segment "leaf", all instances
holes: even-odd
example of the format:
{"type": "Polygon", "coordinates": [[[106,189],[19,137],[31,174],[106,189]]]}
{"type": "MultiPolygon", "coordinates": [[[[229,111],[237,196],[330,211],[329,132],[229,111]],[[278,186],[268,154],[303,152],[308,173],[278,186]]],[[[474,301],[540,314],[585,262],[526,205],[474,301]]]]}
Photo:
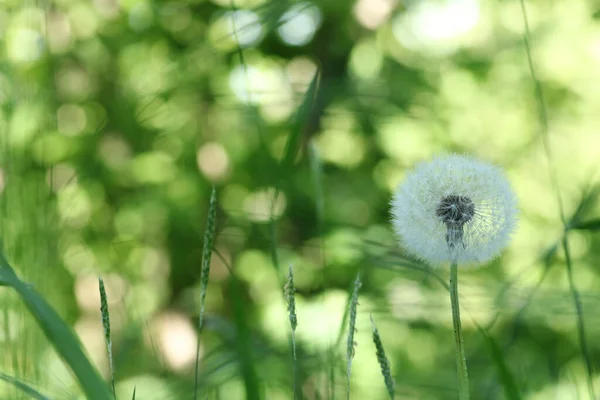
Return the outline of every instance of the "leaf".
{"type": "Polygon", "coordinates": [[[577,230],[584,230],[593,231],[600,230],[600,219],[594,219],[580,222],[576,222],[570,225],[570,229],[577,230]]]}
{"type": "Polygon", "coordinates": [[[257,364],[251,344],[251,332],[247,317],[247,308],[242,299],[240,283],[235,276],[231,276],[229,280],[230,297],[233,317],[236,326],[237,340],[235,340],[240,370],[243,378],[245,390],[245,398],[248,400],[260,400],[259,380],[255,368],[257,364]]]}
{"type": "Polygon", "coordinates": [[[309,115],[312,110],[314,101],[318,89],[320,74],[318,70],[314,76],[306,93],[303,101],[296,113],[292,126],[292,130],[287,140],[283,159],[281,165],[281,170],[284,175],[286,173],[293,163],[299,148],[300,137],[309,115]]]}
{"type": "Polygon", "coordinates": [[[49,400],[49,398],[45,396],[29,385],[23,381],[15,377],[4,374],[0,372],[0,379],[8,383],[13,385],[19,389],[24,393],[28,394],[32,399],[43,400],[49,400]]]}

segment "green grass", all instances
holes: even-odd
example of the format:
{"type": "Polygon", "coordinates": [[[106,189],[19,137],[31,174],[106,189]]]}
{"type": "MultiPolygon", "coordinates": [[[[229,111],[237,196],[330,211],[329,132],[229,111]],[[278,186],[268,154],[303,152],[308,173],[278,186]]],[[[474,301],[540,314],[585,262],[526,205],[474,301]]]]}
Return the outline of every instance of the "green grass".
{"type": "Polygon", "coordinates": [[[360,274],[358,274],[354,282],[353,290],[350,299],[348,313],[349,317],[347,339],[346,346],[347,372],[347,399],[350,399],[351,385],[351,372],[352,364],[355,354],[355,349],[357,345],[355,341],[356,326],[358,302],[358,294],[362,284],[360,278],[360,274]]]}
{"type": "Polygon", "coordinates": [[[581,304],[579,292],[575,285],[573,274],[573,267],[570,252],[568,237],[569,224],[565,216],[564,206],[550,142],[548,114],[544,94],[539,80],[536,73],[531,48],[531,36],[525,2],[525,0],[520,0],[521,7],[525,29],[524,42],[529,68],[535,87],[536,98],[538,102],[540,123],[541,127],[541,137],[545,153],[549,166],[549,175],[556,195],[560,217],[563,225],[563,235],[561,241],[565,257],[565,263],[568,279],[569,289],[571,293],[574,307],[576,311],[576,324],[578,341],[580,349],[581,356],[585,364],[587,375],[588,396],[592,399],[596,398],[593,380],[593,369],[588,347],[586,335],[582,304],[581,304]]]}
{"type": "Polygon", "coordinates": [[[294,285],[293,272],[293,268],[290,264],[289,269],[287,282],[284,291],[287,303],[288,313],[291,330],[291,334],[293,373],[293,387],[294,399],[296,399],[298,394],[297,380],[298,368],[297,352],[296,351],[296,336],[297,320],[295,298],[295,294],[296,290],[294,285]]]}
{"type": "MultiPolygon", "coordinates": [[[[431,60],[403,60],[404,47],[387,53],[406,4],[391,11],[390,21],[377,31],[357,23],[352,2],[320,2],[322,25],[313,44],[287,48],[274,36],[291,1],[267,1],[258,6],[218,2],[180,2],[165,10],[161,4],[136,5],[113,19],[108,9],[84,5],[70,6],[64,16],[58,3],[43,25],[53,40],[38,40],[51,49],[39,63],[24,62],[10,70],[10,51],[0,67],[0,167],[11,187],[2,193],[0,234],[7,242],[0,255],[1,350],[6,357],[0,371],[3,397],[57,400],[81,394],[92,400],[145,397],[143,386],[122,387],[141,375],[173,394],[167,400],[248,398],[252,400],[278,398],[456,398],[456,380],[448,318],[440,303],[451,289],[442,273],[401,254],[388,226],[386,186],[427,150],[462,150],[462,142],[444,130],[439,141],[429,120],[450,118],[434,104],[448,102],[435,88],[482,86],[497,73],[494,50],[524,49],[538,110],[540,135],[562,226],[544,226],[546,214],[526,216],[541,236],[554,229],[557,233],[542,250],[536,241],[535,254],[523,254],[523,275],[500,262],[485,271],[465,272],[465,287],[491,289],[463,293],[468,349],[472,398],[520,399],[543,396],[544,388],[579,391],[580,398],[595,397],[594,379],[599,367],[595,310],[598,305],[593,264],[598,254],[598,190],[591,182],[579,201],[572,201],[568,182],[558,180],[560,169],[551,146],[554,117],[573,109],[555,106],[563,94],[536,64],[537,33],[546,27],[530,29],[525,0],[521,0],[525,43],[511,44],[512,36],[499,32],[498,43],[460,54],[444,65],[449,75],[431,60]],[[289,101],[299,105],[283,120],[266,112],[288,101],[276,98],[268,105],[235,101],[226,75],[237,61],[244,69],[246,89],[252,87],[251,71],[277,67],[286,72],[291,60],[317,66],[303,81],[307,89],[289,101]],[[99,278],[100,307],[110,378],[103,379],[71,326],[89,317],[78,293],[81,278],[110,272],[126,280],[123,304],[107,298],[103,280],[99,278]],[[174,370],[160,357],[159,338],[146,338],[154,317],[167,310],[197,321],[195,358],[188,369],[174,370]],[[216,31],[210,19],[237,8],[256,12],[270,44],[264,48],[223,45],[233,35],[216,31]],[[228,176],[208,179],[198,172],[196,153],[205,141],[219,144],[227,156],[228,176]],[[146,96],[166,108],[154,110],[143,120],[134,116],[141,111],[135,77],[152,69],[150,85],[166,86],[146,96]],[[266,221],[250,221],[243,196],[264,188],[274,189],[266,221]],[[173,174],[165,181],[134,182],[145,153],[159,153],[158,160],[171,160],[155,173],[173,174]],[[61,167],[77,171],[66,187],[80,186],[80,201],[71,203],[47,188],[56,186],[61,167]],[[344,164],[320,139],[340,133],[344,140],[335,144],[335,150],[365,153],[359,165],[344,164]],[[55,352],[76,381],[57,395],[63,376],[46,366],[46,351],[55,352]],[[365,66],[375,68],[381,56],[381,81],[363,78],[372,72],[359,68],[366,50],[372,51],[365,66]],[[106,167],[101,157],[131,157],[131,168],[106,167]],[[99,128],[71,135],[56,132],[65,126],[82,124],[99,128]],[[355,240],[342,251],[331,242],[340,233],[355,240]],[[142,324],[131,321],[131,307],[148,308],[142,324]],[[311,333],[331,332],[331,343],[310,342],[311,333]],[[274,209],[278,199],[286,199],[286,214],[276,219],[274,209]],[[395,324],[372,321],[370,331],[362,322],[371,313],[395,324]],[[112,148],[103,140],[118,136],[127,146],[112,148]],[[33,138],[24,148],[10,144],[20,136],[33,138]],[[360,381],[366,375],[376,368],[382,372],[372,381],[360,381]],[[67,35],[70,49],[53,49],[67,35]],[[25,117],[14,117],[23,105],[32,108],[25,117]],[[359,136],[363,145],[353,148],[352,135],[359,136]],[[200,40],[213,34],[220,38],[207,44],[200,40]],[[387,136],[390,125],[399,133],[392,140],[387,136]],[[68,253],[78,261],[64,268],[68,253]],[[256,263],[250,274],[242,261],[256,263]],[[361,343],[370,334],[374,348],[361,343]],[[586,390],[568,385],[585,381],[586,390]],[[75,85],[89,91],[77,95],[75,85]]],[[[2,45],[34,35],[38,16],[35,1],[0,11],[2,45]]],[[[517,138],[504,149],[527,158],[535,144],[517,149],[517,138]]],[[[256,21],[233,28],[235,40],[256,27],[256,21]]],[[[487,136],[475,137],[464,139],[467,150],[471,139],[490,153],[487,136]]],[[[487,110],[472,109],[472,118],[487,118],[487,110]]]]}
{"type": "Polygon", "coordinates": [[[113,359],[111,331],[110,326],[110,315],[108,307],[108,302],[104,283],[102,278],[100,276],[98,280],[99,281],[100,307],[102,318],[102,322],[107,350],[107,353],[109,362],[109,366],[111,377],[111,384],[113,393],[116,399],[116,394],[114,374],[114,368],[113,359]]]}
{"type": "Polygon", "coordinates": [[[378,361],[384,380],[385,385],[391,399],[393,400],[395,396],[395,383],[392,374],[389,360],[386,356],[383,344],[380,335],[371,315],[372,333],[372,337],[376,350],[377,361],[378,361]]]}
{"type": "Polygon", "coordinates": [[[38,391],[28,383],[16,377],[12,377],[3,373],[0,373],[0,380],[1,380],[10,385],[12,385],[23,393],[28,395],[30,399],[41,400],[50,400],[50,398],[44,395],[38,391]]]}
{"type": "Polygon", "coordinates": [[[108,387],[86,356],[77,337],[56,312],[30,285],[20,280],[2,253],[0,251],[0,285],[8,286],[17,293],[43,332],[57,352],[61,356],[77,378],[82,390],[90,400],[100,400],[113,399],[108,387]]]}
{"type": "MultiPolygon", "coordinates": [[[[202,256],[201,276],[200,285],[200,309],[198,327],[198,331],[202,332],[204,320],[204,315],[205,301],[208,288],[211,259],[212,259],[213,245],[216,234],[216,210],[217,206],[216,189],[213,187],[210,198],[208,214],[204,237],[202,256]]],[[[194,381],[194,399],[197,399],[198,385],[198,373],[200,354],[200,337],[198,337],[196,349],[194,381]]]]}

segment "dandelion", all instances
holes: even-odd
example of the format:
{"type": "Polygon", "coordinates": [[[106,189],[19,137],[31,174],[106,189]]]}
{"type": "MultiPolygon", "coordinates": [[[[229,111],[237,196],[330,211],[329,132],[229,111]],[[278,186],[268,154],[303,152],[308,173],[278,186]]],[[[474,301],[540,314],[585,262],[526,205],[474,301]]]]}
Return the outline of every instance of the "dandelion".
{"type": "Polygon", "coordinates": [[[507,244],[516,224],[516,198],[507,180],[498,168],[469,157],[458,155],[448,155],[426,163],[420,164],[409,174],[392,199],[393,226],[405,248],[415,256],[434,265],[450,262],[450,293],[458,374],[459,399],[469,400],[469,384],[460,315],[458,292],[458,263],[484,263],[497,256],[507,244]]]}
{"type": "Polygon", "coordinates": [[[458,155],[448,155],[426,163],[421,163],[409,174],[393,196],[392,204],[393,226],[403,245],[411,254],[433,265],[438,265],[448,262],[457,262],[461,264],[484,263],[497,256],[507,244],[516,223],[516,199],[504,175],[498,168],[470,157],[458,155]]]}

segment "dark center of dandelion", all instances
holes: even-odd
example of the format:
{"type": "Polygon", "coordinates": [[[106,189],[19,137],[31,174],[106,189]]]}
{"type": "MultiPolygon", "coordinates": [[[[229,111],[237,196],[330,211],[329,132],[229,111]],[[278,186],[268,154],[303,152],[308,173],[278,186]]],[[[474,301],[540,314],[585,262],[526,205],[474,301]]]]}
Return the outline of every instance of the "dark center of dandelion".
{"type": "Polygon", "coordinates": [[[446,224],[457,224],[462,225],[471,220],[475,212],[475,206],[472,200],[466,196],[450,195],[443,198],[438,205],[436,211],[436,215],[446,224]]]}
{"type": "Polygon", "coordinates": [[[463,232],[463,226],[472,219],[475,214],[475,205],[469,197],[457,195],[448,195],[441,200],[436,209],[436,214],[447,227],[446,240],[449,247],[453,248],[457,243],[461,243],[465,247],[464,243],[462,242],[463,232]]]}

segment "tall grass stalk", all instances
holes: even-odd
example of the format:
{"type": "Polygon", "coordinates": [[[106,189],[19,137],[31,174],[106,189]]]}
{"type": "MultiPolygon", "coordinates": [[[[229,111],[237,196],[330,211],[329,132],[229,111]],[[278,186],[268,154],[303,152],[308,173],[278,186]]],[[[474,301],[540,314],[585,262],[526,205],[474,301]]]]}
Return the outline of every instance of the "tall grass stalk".
{"type": "Polygon", "coordinates": [[[249,321],[249,315],[246,302],[242,297],[243,291],[239,280],[232,274],[229,280],[228,291],[231,302],[233,321],[236,328],[235,345],[239,366],[239,370],[242,376],[245,390],[245,398],[248,400],[260,400],[261,396],[260,383],[256,369],[257,364],[249,321]]]}
{"type": "Polygon", "coordinates": [[[100,276],[99,278],[99,287],[101,307],[101,313],[103,329],[107,348],[107,352],[108,356],[109,366],[111,377],[111,382],[113,393],[116,400],[116,395],[114,375],[113,361],[112,352],[112,344],[110,324],[110,318],[108,306],[107,297],[103,280],[100,276]]]}
{"type": "Polygon", "coordinates": [[[454,334],[456,354],[456,361],[458,373],[459,400],[469,400],[469,386],[463,336],[461,324],[458,291],[458,267],[456,262],[452,262],[450,270],[450,292],[454,334]]]}
{"type": "Polygon", "coordinates": [[[553,163],[551,147],[549,141],[549,130],[548,115],[541,85],[536,73],[531,52],[530,39],[530,29],[524,0],[520,0],[521,9],[525,28],[524,42],[529,68],[535,87],[539,111],[540,121],[542,128],[542,139],[546,155],[549,165],[549,173],[551,182],[556,193],[560,216],[564,229],[562,240],[562,246],[565,253],[566,264],[569,286],[577,316],[577,329],[580,352],[586,366],[588,391],[590,399],[596,399],[593,381],[593,370],[586,339],[583,311],[578,291],[574,283],[572,267],[567,236],[569,225],[566,219],[557,174],[553,163]]]}
{"type": "Polygon", "coordinates": [[[203,326],[203,321],[205,302],[209,279],[210,266],[212,254],[212,250],[216,231],[216,206],[217,202],[216,197],[216,190],[213,186],[209,203],[209,207],[207,221],[204,236],[200,284],[200,307],[198,329],[199,330],[196,351],[194,389],[194,399],[197,400],[198,382],[198,376],[200,349],[200,336],[203,326]]]}
{"type": "Polygon", "coordinates": [[[577,321],[577,331],[581,354],[586,366],[587,374],[587,380],[588,392],[591,399],[596,399],[593,381],[593,370],[591,360],[589,355],[586,337],[583,313],[583,309],[579,293],[574,282],[573,271],[569,245],[567,235],[567,231],[564,231],[563,241],[562,241],[566,264],[569,288],[576,311],[577,321]]]}
{"type": "Polygon", "coordinates": [[[347,360],[347,399],[350,399],[350,384],[352,363],[355,353],[355,348],[356,344],[354,337],[356,330],[356,324],[358,300],[358,294],[359,290],[362,285],[360,278],[360,274],[358,274],[354,282],[354,286],[349,307],[349,322],[347,342],[347,354],[346,352],[347,360]]]}
{"type": "Polygon", "coordinates": [[[395,395],[394,381],[392,377],[390,365],[388,358],[386,356],[382,342],[379,333],[375,324],[373,320],[372,316],[370,316],[372,327],[372,338],[375,345],[377,359],[380,366],[381,371],[384,378],[384,382],[391,399],[393,400],[395,395]]]}
{"type": "Polygon", "coordinates": [[[297,325],[297,318],[295,306],[295,289],[293,275],[293,268],[290,263],[288,274],[288,279],[285,288],[285,295],[287,303],[288,313],[291,329],[291,337],[293,361],[293,395],[295,400],[297,397],[297,375],[298,371],[297,366],[297,359],[296,348],[295,333],[297,325]]]}

